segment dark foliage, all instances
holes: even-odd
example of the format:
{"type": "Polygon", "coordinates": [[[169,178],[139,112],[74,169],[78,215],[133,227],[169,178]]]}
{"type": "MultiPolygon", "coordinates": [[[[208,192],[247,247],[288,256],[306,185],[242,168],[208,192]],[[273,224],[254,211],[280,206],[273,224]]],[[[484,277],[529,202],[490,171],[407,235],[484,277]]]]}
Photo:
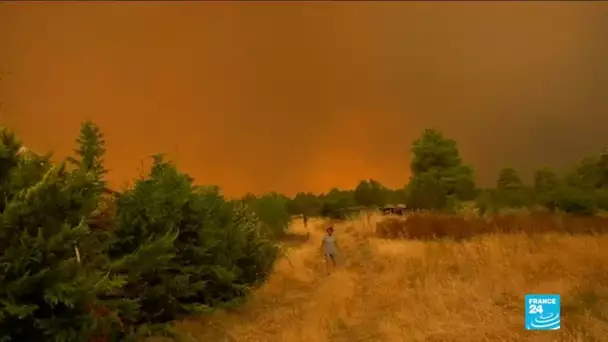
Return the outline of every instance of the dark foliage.
{"type": "Polygon", "coordinates": [[[475,217],[467,218],[455,215],[431,213],[417,213],[408,215],[405,219],[395,218],[386,219],[378,223],[376,227],[376,233],[379,237],[388,238],[402,238],[427,240],[444,238],[458,240],[466,239],[485,234],[505,233],[514,234],[522,233],[527,234],[549,233],[576,234],[591,234],[608,233],[608,218],[594,216],[578,216],[566,214],[559,216],[549,213],[542,213],[538,212],[525,215],[503,214],[491,215],[485,218],[475,217]]]}
{"type": "Polygon", "coordinates": [[[95,208],[99,193],[95,185],[95,175],[78,169],[69,171],[63,163],[51,165],[46,158],[38,157],[31,153],[17,153],[19,144],[11,133],[4,129],[0,160],[3,172],[0,176],[1,190],[5,194],[0,220],[0,341],[85,341],[105,334],[119,323],[114,315],[99,315],[95,308],[115,309],[128,302],[106,302],[101,298],[111,294],[122,286],[123,282],[119,277],[109,274],[106,259],[101,252],[103,239],[87,226],[88,219],[95,208]]]}
{"type": "MultiPolygon", "coordinates": [[[[0,191],[2,195],[0,212],[0,341],[120,341],[139,338],[153,329],[167,327],[167,322],[220,306],[235,305],[269,274],[277,254],[277,245],[263,230],[257,218],[246,210],[245,205],[227,203],[215,187],[197,187],[192,184],[192,180],[158,155],[148,176],[137,181],[132,188],[108,197],[105,185],[103,164],[104,142],[98,127],[89,122],[83,124],[75,156],[69,159],[70,168],[63,162],[53,165],[47,156],[39,156],[24,149],[9,130],[0,131],[0,191]]],[[[282,220],[287,215],[283,205],[282,220]]],[[[272,220],[272,212],[264,218],[272,220]]]]}

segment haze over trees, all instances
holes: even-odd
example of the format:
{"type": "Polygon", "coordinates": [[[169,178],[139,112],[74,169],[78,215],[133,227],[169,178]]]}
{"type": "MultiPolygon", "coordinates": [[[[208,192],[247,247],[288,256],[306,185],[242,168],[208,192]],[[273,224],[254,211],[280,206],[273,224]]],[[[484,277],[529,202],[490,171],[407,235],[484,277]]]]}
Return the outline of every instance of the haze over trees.
{"type": "Polygon", "coordinates": [[[376,180],[362,180],[353,190],[343,189],[332,189],[326,194],[299,193],[288,201],[287,207],[290,215],[324,216],[337,218],[344,217],[352,207],[355,211],[361,208],[376,208],[391,204],[406,204],[410,210],[428,210],[448,212],[455,212],[465,203],[471,203],[482,212],[497,212],[503,209],[513,208],[542,209],[582,214],[592,214],[600,210],[608,210],[608,154],[604,152],[594,157],[586,157],[574,165],[571,170],[560,175],[548,167],[541,167],[535,172],[532,184],[525,184],[517,170],[511,167],[504,167],[497,176],[495,186],[490,188],[480,188],[476,186],[474,169],[462,160],[456,142],[435,129],[426,129],[412,144],[412,157],[409,182],[400,189],[389,189],[376,180]]]}
{"type": "Polygon", "coordinates": [[[130,186],[111,195],[106,191],[105,142],[99,127],[91,122],[84,122],[77,140],[74,156],[54,164],[49,157],[26,151],[13,133],[5,128],[0,131],[0,339],[4,341],[110,341],[136,339],[154,332],[169,332],[168,322],[241,303],[253,289],[267,278],[277,257],[279,241],[286,231],[293,215],[322,216],[340,220],[366,209],[374,210],[387,205],[406,204],[410,210],[456,213],[466,203],[471,203],[483,215],[511,208],[565,212],[588,215],[608,209],[608,154],[603,153],[583,159],[563,176],[547,168],[538,168],[532,184],[526,186],[514,168],[505,168],[497,175],[496,186],[489,189],[476,189],[474,169],[462,160],[456,142],[436,130],[426,129],[412,145],[411,180],[401,189],[390,189],[374,179],[363,180],[353,189],[332,189],[325,194],[299,193],[292,198],[274,192],[259,196],[248,194],[239,199],[225,199],[217,186],[200,186],[161,155],[154,156],[150,170],[130,186]]]}

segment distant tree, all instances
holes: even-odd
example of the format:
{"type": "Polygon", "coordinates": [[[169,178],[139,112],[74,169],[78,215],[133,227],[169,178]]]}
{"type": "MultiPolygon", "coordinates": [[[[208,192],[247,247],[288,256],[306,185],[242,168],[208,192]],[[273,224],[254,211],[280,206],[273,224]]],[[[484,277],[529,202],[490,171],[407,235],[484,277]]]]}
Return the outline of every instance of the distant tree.
{"type": "Polygon", "coordinates": [[[560,181],[558,177],[550,168],[544,167],[536,171],[534,175],[534,189],[538,204],[539,204],[550,209],[555,209],[556,205],[555,201],[556,191],[558,190],[558,186],[560,186],[560,181]]]}
{"type": "Polygon", "coordinates": [[[367,180],[362,180],[357,186],[354,191],[354,199],[356,204],[364,206],[371,206],[372,204],[372,199],[370,195],[370,186],[367,180]]]}
{"type": "Polygon", "coordinates": [[[448,198],[453,198],[457,200],[466,200],[474,198],[475,192],[474,172],[472,167],[463,164],[456,142],[452,139],[447,138],[439,131],[431,129],[426,129],[420,138],[414,141],[412,149],[411,176],[410,182],[407,187],[408,203],[410,207],[425,209],[442,209],[449,203],[448,198]]]}
{"type": "Polygon", "coordinates": [[[386,204],[386,200],[388,193],[387,189],[378,182],[372,179],[368,180],[363,180],[358,184],[354,191],[354,200],[357,205],[368,207],[375,207],[382,206],[386,204]]]}
{"type": "Polygon", "coordinates": [[[337,188],[333,188],[326,194],[319,196],[321,200],[322,204],[320,212],[322,216],[338,219],[343,219],[347,217],[348,212],[348,208],[349,208],[355,205],[354,194],[354,190],[341,190],[337,188]]]}
{"type": "Polygon", "coordinates": [[[497,187],[496,195],[495,199],[497,200],[497,206],[502,207],[520,208],[530,206],[533,202],[531,188],[525,187],[519,175],[515,169],[510,167],[504,167],[499,173],[498,178],[496,183],[497,187]]]}
{"type": "Polygon", "coordinates": [[[608,152],[604,151],[598,156],[583,158],[566,177],[566,181],[569,185],[580,188],[589,189],[608,188],[608,152]]]}
{"type": "Polygon", "coordinates": [[[391,190],[387,189],[386,198],[386,203],[395,204],[405,204],[407,201],[407,199],[405,187],[404,187],[400,189],[391,190]]]}
{"type": "Polygon", "coordinates": [[[332,188],[328,193],[322,196],[324,201],[333,203],[336,207],[345,209],[355,205],[354,194],[354,190],[341,190],[337,188],[332,188]]]}
{"type": "Polygon", "coordinates": [[[523,184],[516,170],[509,167],[507,167],[500,170],[497,182],[497,188],[501,190],[518,190],[522,188],[523,184]]]}
{"type": "Polygon", "coordinates": [[[537,170],[534,175],[534,189],[539,193],[547,193],[551,192],[555,190],[559,183],[559,179],[555,172],[553,172],[549,167],[544,167],[537,170]]]}
{"type": "Polygon", "coordinates": [[[427,173],[435,171],[441,171],[462,165],[462,161],[456,143],[453,139],[446,138],[441,132],[433,129],[425,129],[421,137],[414,141],[412,149],[413,158],[411,164],[411,171],[413,176],[427,173]]]}
{"type": "Polygon", "coordinates": [[[441,178],[431,173],[424,173],[412,178],[407,188],[408,207],[415,209],[445,209],[448,201],[448,197],[445,185],[441,180],[441,178]]]}
{"type": "Polygon", "coordinates": [[[320,211],[322,206],[322,199],[318,196],[312,193],[299,192],[295,195],[293,199],[289,200],[287,204],[289,215],[298,215],[303,214],[310,217],[316,216],[320,215],[320,211]]]}
{"type": "MultiPolygon", "coordinates": [[[[581,203],[578,207],[592,207],[589,210],[585,209],[585,212],[592,212],[594,204],[599,209],[608,210],[608,151],[605,150],[597,156],[587,157],[578,162],[572,170],[567,175],[565,179],[566,186],[569,188],[568,193],[580,193],[576,197],[577,203],[581,203]],[[593,205],[589,204],[592,202],[589,196],[593,196],[593,205]]],[[[569,201],[572,202],[576,198],[570,198],[569,201]]],[[[561,199],[565,199],[565,194],[561,199]]]]}
{"type": "Polygon", "coordinates": [[[461,165],[444,170],[441,177],[442,181],[445,185],[447,191],[447,195],[452,197],[456,200],[464,201],[473,199],[476,195],[475,182],[475,174],[473,168],[467,165],[461,165]]]}

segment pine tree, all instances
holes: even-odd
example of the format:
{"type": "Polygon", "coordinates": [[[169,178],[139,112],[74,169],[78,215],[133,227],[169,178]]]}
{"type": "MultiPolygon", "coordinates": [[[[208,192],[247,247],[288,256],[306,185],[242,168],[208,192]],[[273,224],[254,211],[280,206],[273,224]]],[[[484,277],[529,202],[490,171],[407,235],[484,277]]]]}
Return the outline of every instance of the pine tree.
{"type": "Polygon", "coordinates": [[[93,187],[85,189],[89,194],[92,201],[95,205],[95,209],[88,218],[87,224],[96,229],[110,229],[113,214],[114,198],[111,196],[104,196],[108,191],[106,185],[105,176],[107,172],[104,165],[105,147],[105,141],[102,133],[99,127],[91,121],[86,121],[82,123],[79,136],[76,140],[77,148],[74,150],[75,156],[68,157],[68,161],[82,173],[87,174],[93,179],[93,187]]]}
{"type": "MultiPolygon", "coordinates": [[[[78,170],[68,171],[63,163],[53,166],[46,164],[40,165],[39,160],[16,157],[10,168],[4,170],[2,181],[4,192],[8,194],[6,204],[0,213],[0,331],[0,340],[11,341],[85,341],[115,329],[119,321],[117,315],[100,313],[115,312],[119,306],[129,306],[129,301],[105,302],[100,299],[118,289],[123,284],[121,279],[109,276],[101,250],[102,244],[86,225],[86,218],[95,205],[89,190],[96,180],[88,174],[78,170]]],[[[4,151],[11,150],[12,143],[7,144],[5,139],[0,147],[4,151]]]]}
{"type": "Polygon", "coordinates": [[[106,151],[105,146],[105,141],[102,133],[99,127],[91,121],[86,121],[81,124],[80,134],[76,141],[78,148],[74,151],[77,157],[70,157],[68,160],[79,168],[82,172],[91,172],[94,177],[96,188],[102,191],[106,185],[104,178],[107,171],[104,166],[104,156],[106,151]]]}
{"type": "Polygon", "coordinates": [[[173,165],[156,156],[149,175],[115,198],[116,211],[106,221],[112,229],[92,229],[89,224],[102,196],[104,143],[99,129],[91,122],[83,124],[76,156],[68,161],[75,167],[67,168],[65,162],[53,165],[47,156],[19,154],[19,141],[7,130],[0,131],[0,190],[3,194],[0,210],[0,341],[123,341],[136,338],[158,326],[165,328],[170,321],[205,311],[212,307],[240,302],[251,289],[269,274],[277,253],[276,243],[266,238],[258,221],[244,206],[226,202],[217,187],[196,187],[189,176],[179,172],[173,165]]]}
{"type": "Polygon", "coordinates": [[[412,159],[410,165],[411,174],[409,184],[407,185],[408,207],[420,209],[444,209],[455,210],[454,205],[459,201],[466,201],[475,197],[475,178],[473,168],[463,163],[457,144],[453,139],[445,137],[442,133],[434,129],[425,129],[421,137],[415,140],[412,145],[412,159]]]}
{"type": "Polygon", "coordinates": [[[158,326],[183,317],[207,311],[211,307],[237,301],[249,292],[249,288],[267,275],[276,256],[275,244],[260,235],[260,226],[244,208],[228,204],[215,187],[195,187],[188,176],[179,172],[171,163],[165,162],[161,156],[155,156],[150,173],[143,179],[137,181],[132,189],[123,192],[117,200],[116,221],[113,240],[107,253],[115,261],[112,268],[127,278],[127,284],[120,295],[137,301],[141,305],[138,313],[130,318],[129,323],[135,327],[158,326]]]}
{"type": "Polygon", "coordinates": [[[3,130],[0,146],[1,184],[5,202],[0,211],[0,341],[87,341],[99,337],[118,338],[125,335],[121,332],[121,321],[117,313],[132,311],[136,303],[122,299],[109,301],[105,299],[112,296],[125,282],[109,274],[109,260],[102,254],[103,244],[102,236],[91,230],[86,223],[97,203],[96,193],[94,189],[96,178],[93,173],[67,169],[64,162],[52,166],[48,156],[17,154],[19,144],[10,131],[3,130]]]}

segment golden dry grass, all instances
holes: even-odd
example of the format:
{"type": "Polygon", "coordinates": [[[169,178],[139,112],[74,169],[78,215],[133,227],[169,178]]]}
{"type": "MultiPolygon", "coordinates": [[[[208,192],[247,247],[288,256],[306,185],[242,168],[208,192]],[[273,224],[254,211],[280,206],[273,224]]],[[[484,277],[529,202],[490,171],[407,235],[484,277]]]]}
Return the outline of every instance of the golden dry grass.
{"type": "MultiPolygon", "coordinates": [[[[284,259],[278,262],[274,273],[265,285],[254,294],[245,306],[236,310],[219,312],[207,318],[199,318],[179,323],[177,327],[194,341],[294,342],[355,341],[605,341],[608,336],[608,236],[569,236],[552,233],[537,236],[515,235],[493,235],[474,238],[465,242],[428,242],[378,239],[375,235],[375,222],[378,218],[373,216],[370,223],[366,219],[341,223],[335,226],[342,250],[341,265],[330,275],[325,275],[319,245],[324,230],[310,227],[311,240],[288,252],[291,263],[284,259]],[[562,330],[557,332],[533,332],[523,331],[525,293],[558,293],[562,295],[562,330]]],[[[297,221],[292,228],[293,232],[305,233],[303,226],[297,221]]],[[[312,226],[324,223],[311,221],[312,226]]]]}

